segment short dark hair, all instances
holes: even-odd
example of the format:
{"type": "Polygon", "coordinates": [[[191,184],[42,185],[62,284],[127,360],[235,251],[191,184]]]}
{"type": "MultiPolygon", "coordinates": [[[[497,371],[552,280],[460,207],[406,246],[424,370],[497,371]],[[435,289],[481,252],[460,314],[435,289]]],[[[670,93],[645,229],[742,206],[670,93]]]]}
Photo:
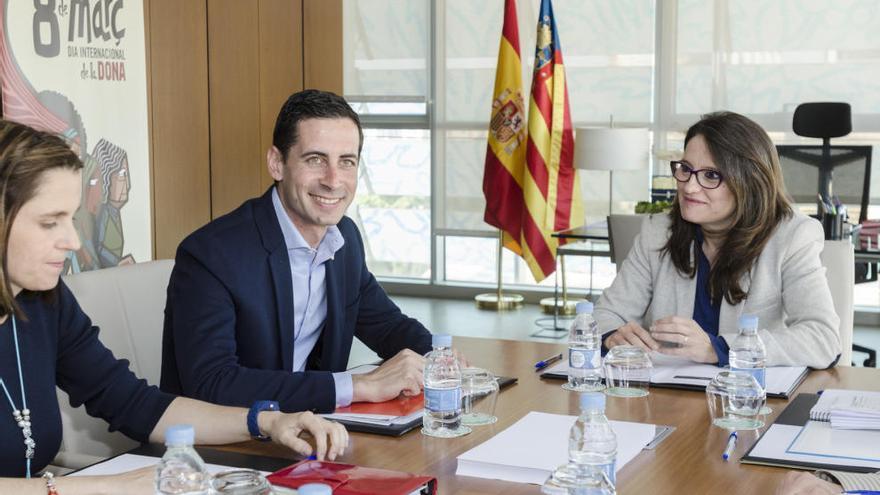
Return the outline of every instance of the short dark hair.
{"type": "Polygon", "coordinates": [[[363,143],[363,131],[358,115],[341,96],[331,92],[312,89],[308,89],[293,94],[289,97],[279,112],[273,132],[273,145],[282,153],[282,159],[286,160],[289,149],[298,141],[298,122],[310,119],[324,119],[347,118],[353,121],[357,126],[359,135],[359,145],[358,152],[360,153],[363,143]]]}

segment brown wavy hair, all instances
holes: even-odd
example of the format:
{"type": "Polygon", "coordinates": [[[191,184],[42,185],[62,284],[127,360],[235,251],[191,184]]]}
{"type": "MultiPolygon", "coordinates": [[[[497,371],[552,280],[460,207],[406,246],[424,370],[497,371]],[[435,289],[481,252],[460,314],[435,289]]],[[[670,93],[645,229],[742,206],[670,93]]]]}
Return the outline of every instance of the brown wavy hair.
{"type": "Polygon", "coordinates": [[[2,268],[0,268],[0,317],[14,314],[20,318],[25,318],[15,300],[14,294],[8,274],[8,242],[12,225],[22,206],[34,197],[45,172],[60,168],[75,171],[82,168],[82,163],[61,137],[49,133],[36,130],[22,124],[0,119],[0,205],[0,253],[2,253],[2,268]]]}
{"type": "MultiPolygon", "coordinates": [[[[722,296],[730,305],[735,305],[747,298],[748,294],[741,287],[740,280],[753,266],[779,223],[792,215],[791,202],[786,192],[776,149],[766,132],[756,123],[744,116],[731,112],[718,112],[705,115],[687,131],[685,145],[695,136],[702,136],[717,168],[722,173],[724,182],[733,194],[735,203],[732,222],[716,255],[709,277],[709,290],[713,302],[718,302],[722,296]]],[[[682,218],[679,200],[676,196],[671,212],[670,238],[660,252],[669,254],[676,269],[691,278],[695,277],[698,245],[695,241],[697,225],[682,218]]]]}

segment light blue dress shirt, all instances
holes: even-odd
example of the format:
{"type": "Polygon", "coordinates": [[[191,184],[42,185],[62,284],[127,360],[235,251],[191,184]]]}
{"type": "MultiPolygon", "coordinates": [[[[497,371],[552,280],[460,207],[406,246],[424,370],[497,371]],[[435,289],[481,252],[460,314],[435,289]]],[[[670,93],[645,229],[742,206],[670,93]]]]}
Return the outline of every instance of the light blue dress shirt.
{"type": "MultiPolygon", "coordinates": [[[[329,227],[315,250],[304,239],[287,214],[282,204],[276,186],[272,193],[272,200],[287,249],[292,279],[294,318],[294,341],[293,372],[300,372],[305,370],[307,358],[315,346],[323,328],[327,313],[326,270],[325,262],[334,258],[336,252],[343,247],[345,240],[336,226],[329,227]]],[[[348,406],[352,402],[353,390],[351,373],[346,372],[333,373],[335,385],[337,407],[348,406]]]]}

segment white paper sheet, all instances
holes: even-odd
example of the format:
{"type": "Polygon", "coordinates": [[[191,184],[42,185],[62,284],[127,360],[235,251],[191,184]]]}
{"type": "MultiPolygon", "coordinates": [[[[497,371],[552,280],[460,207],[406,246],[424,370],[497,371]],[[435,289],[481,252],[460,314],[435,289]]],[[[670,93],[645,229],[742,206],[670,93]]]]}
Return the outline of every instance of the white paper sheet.
{"type": "MultiPolygon", "coordinates": [[[[576,420],[575,416],[530,412],[516,423],[482,444],[460,455],[456,475],[462,475],[524,483],[542,484],[556,467],[567,462],[569,431],[576,420]]],[[[618,448],[616,467],[618,471],[638,454],[654,438],[656,426],[649,424],[615,421],[610,421],[617,436],[618,448]]]]}
{"type": "Polygon", "coordinates": [[[749,457],[755,457],[801,463],[830,464],[867,467],[880,469],[880,461],[873,461],[845,459],[821,458],[816,456],[792,453],[787,450],[803,428],[801,426],[773,424],[749,453],[749,457]]]}
{"type": "MultiPolygon", "coordinates": [[[[650,354],[653,366],[650,383],[663,384],[691,385],[705,387],[718,373],[727,369],[708,364],[700,364],[687,360],[654,352],[650,354]]],[[[768,367],[766,371],[767,389],[768,394],[788,394],[806,368],[804,367],[768,367]]],[[[545,371],[549,374],[568,375],[568,362],[564,360],[545,371]]]]}
{"type": "MultiPolygon", "coordinates": [[[[122,455],[112,458],[69,475],[67,476],[84,476],[111,475],[125,472],[150,466],[156,466],[160,459],[155,457],[131,454],[122,454],[122,455]]],[[[224,471],[233,470],[242,468],[210,464],[206,464],[208,471],[213,474],[224,471]]],[[[271,474],[261,470],[261,474],[266,475],[271,474]]]]}
{"type": "Polygon", "coordinates": [[[375,425],[387,426],[404,424],[408,424],[423,416],[423,410],[421,410],[406,416],[394,416],[365,414],[343,413],[320,414],[327,419],[331,419],[375,425]]]}
{"type": "Polygon", "coordinates": [[[788,453],[814,456],[823,459],[815,461],[829,463],[846,462],[852,460],[874,462],[880,464],[880,432],[876,431],[833,429],[830,423],[821,421],[808,421],[786,451],[788,453]]]}

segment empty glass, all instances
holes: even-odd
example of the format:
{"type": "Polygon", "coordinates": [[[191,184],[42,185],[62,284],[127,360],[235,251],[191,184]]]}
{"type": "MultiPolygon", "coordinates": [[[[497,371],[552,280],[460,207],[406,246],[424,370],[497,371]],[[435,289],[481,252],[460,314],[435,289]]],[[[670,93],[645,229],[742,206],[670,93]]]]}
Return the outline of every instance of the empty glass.
{"type": "Polygon", "coordinates": [[[640,347],[629,345],[619,345],[610,349],[604,360],[604,368],[606,384],[605,393],[610,396],[623,397],[642,397],[647,396],[652,366],[652,362],[646,352],[640,347]]]}
{"type": "Polygon", "coordinates": [[[760,411],[766,400],[765,392],[754,377],[747,372],[733,371],[722,371],[707,385],[706,392],[710,415],[713,425],[730,430],[751,430],[761,428],[764,424],[760,411]]]}
{"type": "Polygon", "coordinates": [[[272,495],[272,488],[266,478],[256,471],[252,470],[232,470],[219,473],[213,477],[212,483],[213,493],[220,494],[243,495],[272,495]]]}
{"type": "Polygon", "coordinates": [[[461,422],[466,425],[488,425],[496,422],[495,410],[499,389],[498,381],[492,372],[479,368],[463,368],[462,373],[462,413],[461,422]]]}

